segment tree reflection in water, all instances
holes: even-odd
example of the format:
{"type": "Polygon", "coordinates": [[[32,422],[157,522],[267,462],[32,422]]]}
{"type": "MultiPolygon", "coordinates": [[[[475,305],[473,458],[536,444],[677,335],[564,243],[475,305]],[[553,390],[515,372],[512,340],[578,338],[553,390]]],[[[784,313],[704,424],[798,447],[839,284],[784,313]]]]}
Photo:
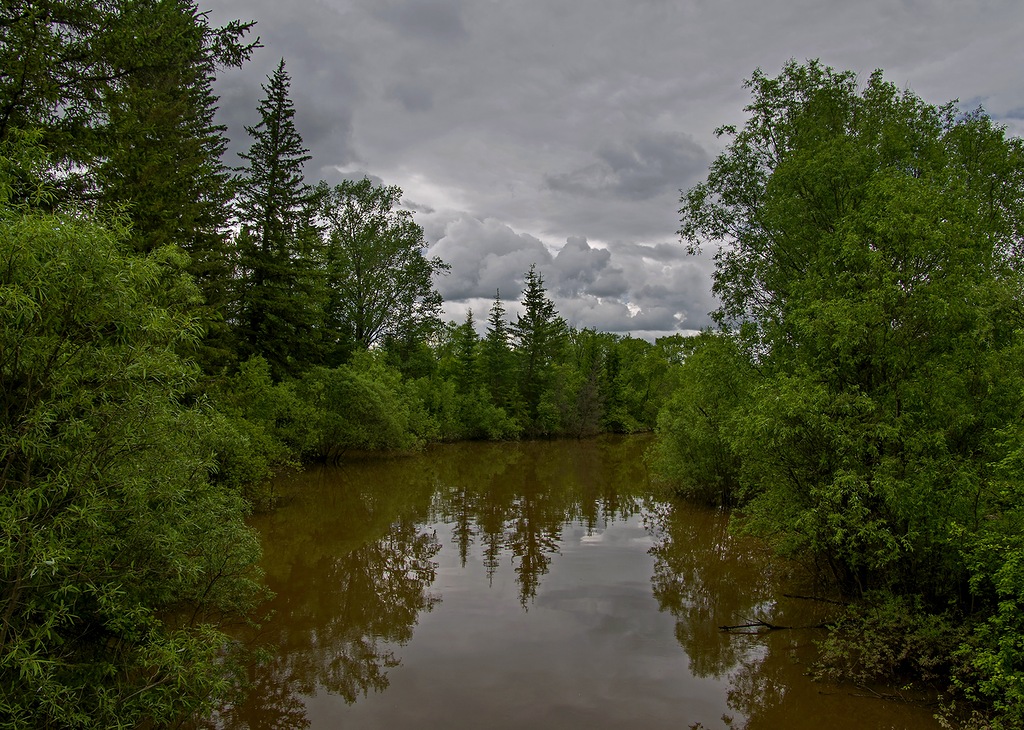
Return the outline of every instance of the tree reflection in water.
{"type": "Polygon", "coordinates": [[[297,509],[287,506],[261,520],[267,555],[265,559],[268,583],[275,594],[266,626],[254,641],[270,650],[273,658],[250,669],[251,690],[245,704],[223,708],[219,723],[234,728],[291,728],[308,726],[302,697],[324,690],[351,702],[371,691],[381,691],[388,686],[387,670],[400,664],[394,648],[409,642],[420,611],[430,611],[441,598],[428,591],[436,576],[435,556],[441,547],[436,532],[420,527],[430,501],[430,479],[413,463],[391,463],[360,467],[358,481],[344,470],[314,470],[303,477],[318,484],[302,491],[301,497],[317,501],[297,509]],[[402,489],[388,488],[392,478],[403,485],[402,489]]]}
{"type": "MultiPolygon", "coordinates": [[[[614,688],[651,716],[650,728],[692,724],[694,687],[714,687],[693,678],[714,678],[724,694],[711,701],[716,714],[728,708],[732,728],[813,727],[840,714],[834,729],[855,727],[841,717],[866,718],[863,726],[890,727],[841,704],[824,704],[793,662],[795,642],[807,644],[815,637],[807,632],[776,632],[765,637],[722,633],[718,627],[766,619],[776,624],[803,625],[821,622],[820,605],[781,598],[781,569],[756,542],[729,535],[724,514],[654,499],[642,457],[649,440],[633,438],[561,443],[453,444],[408,457],[371,459],[307,472],[293,483],[278,486],[294,500],[274,513],[254,519],[265,545],[264,570],[276,598],[258,640],[274,654],[269,660],[250,669],[253,691],[246,701],[224,708],[216,723],[227,728],[297,728],[312,725],[335,726],[343,711],[405,728],[416,719],[418,700],[462,727],[477,721],[450,708],[469,702],[478,710],[500,704],[507,710],[588,712],[588,727],[622,726],[601,669],[608,666],[614,688]],[[410,666],[400,679],[393,673],[421,618],[442,600],[436,586],[442,562],[450,606],[467,612],[436,616],[421,628],[421,645],[405,650],[410,666]],[[407,692],[393,702],[345,704],[389,687],[407,692]],[[647,535],[612,530],[612,523],[639,516],[646,521],[647,535]],[[582,572],[577,577],[550,567],[559,551],[582,572]],[[674,618],[676,638],[687,657],[665,648],[673,643],[665,613],[674,618]],[[653,602],[645,584],[650,573],[615,573],[625,565],[652,571],[653,602]],[[506,626],[537,633],[505,640],[506,626]],[[562,662],[586,662],[575,670],[551,669],[562,662]],[[510,695],[528,698],[519,705],[506,704],[510,695]],[[438,657],[451,658],[450,666],[437,667],[438,657]],[[598,696],[579,699],[600,686],[598,696]]],[[[894,727],[924,727],[914,717],[900,716],[894,727]]],[[[551,716],[524,714],[543,725],[551,716]]]]}
{"type": "Polygon", "coordinates": [[[729,533],[727,516],[719,512],[668,503],[658,506],[649,520],[657,542],[650,552],[656,558],[652,579],[653,591],[661,609],[670,612],[676,619],[676,638],[689,657],[691,669],[696,676],[721,678],[744,660],[756,655],[758,643],[753,637],[729,634],[720,630],[720,626],[748,623],[767,617],[774,605],[777,582],[764,551],[754,542],[738,539],[729,533]]]}
{"type": "Polygon", "coordinates": [[[272,658],[250,670],[251,692],[246,703],[223,708],[218,723],[233,728],[294,728],[308,725],[303,699],[323,690],[350,701],[388,687],[388,670],[401,664],[396,649],[410,640],[420,612],[431,610],[442,598],[429,590],[436,577],[435,557],[441,545],[436,531],[423,524],[450,523],[452,543],[457,546],[463,567],[473,545],[479,543],[489,579],[507,557],[513,567],[523,609],[530,605],[558,547],[565,522],[578,521],[592,528],[602,520],[638,513],[649,484],[639,456],[645,443],[600,440],[574,443],[572,449],[551,449],[549,444],[456,444],[408,458],[365,460],[347,467],[313,469],[280,490],[293,495],[294,503],[256,520],[265,543],[267,580],[276,596],[270,607],[272,615],[256,640],[273,652],[272,658]]]}
{"type": "Polygon", "coordinates": [[[507,555],[514,567],[521,605],[527,610],[537,593],[541,578],[547,574],[553,554],[557,554],[566,522],[580,522],[592,530],[602,520],[612,520],[638,514],[650,486],[641,458],[643,444],[626,440],[598,439],[572,443],[572,448],[552,449],[550,443],[522,443],[488,447],[485,458],[480,458],[481,444],[455,445],[438,454],[437,488],[430,517],[431,522],[452,523],[452,541],[457,545],[463,567],[473,542],[479,539],[489,580],[500,566],[502,555],[507,555]],[[476,452],[477,458],[467,458],[467,454],[476,452]]]}
{"type": "MultiPolygon", "coordinates": [[[[730,534],[726,514],[677,502],[659,505],[648,518],[657,543],[649,550],[655,558],[652,589],[661,609],[676,617],[675,637],[689,658],[691,672],[698,677],[712,677],[729,682],[728,704],[747,729],[792,726],[787,720],[799,722],[806,712],[795,699],[787,696],[801,672],[793,671],[798,649],[806,649],[820,634],[815,628],[801,628],[768,633],[752,628],[747,632],[725,632],[721,628],[765,621],[779,626],[810,627],[823,622],[830,610],[829,606],[785,597],[782,586],[795,579],[786,573],[794,568],[774,560],[765,546],[757,541],[730,534]]],[[[740,727],[738,718],[730,726],[740,727]]]]}

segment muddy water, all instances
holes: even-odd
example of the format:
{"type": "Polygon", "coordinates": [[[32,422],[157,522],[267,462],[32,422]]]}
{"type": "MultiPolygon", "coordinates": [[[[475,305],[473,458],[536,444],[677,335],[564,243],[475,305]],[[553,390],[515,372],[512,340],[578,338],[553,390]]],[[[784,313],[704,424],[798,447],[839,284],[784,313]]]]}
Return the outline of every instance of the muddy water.
{"type": "Polygon", "coordinates": [[[718,626],[765,622],[806,627],[827,619],[828,605],[782,595],[806,588],[792,568],[775,563],[754,543],[729,536],[723,515],[653,497],[642,457],[649,440],[630,438],[579,442],[450,445],[407,458],[367,460],[311,471],[278,486],[286,505],[254,522],[264,541],[267,580],[277,595],[258,638],[275,652],[273,659],[251,670],[255,687],[248,700],[223,712],[223,728],[647,728],[937,728],[927,708],[877,699],[853,687],[813,683],[805,674],[821,629],[784,630],[761,635],[722,632],[718,626]]]}

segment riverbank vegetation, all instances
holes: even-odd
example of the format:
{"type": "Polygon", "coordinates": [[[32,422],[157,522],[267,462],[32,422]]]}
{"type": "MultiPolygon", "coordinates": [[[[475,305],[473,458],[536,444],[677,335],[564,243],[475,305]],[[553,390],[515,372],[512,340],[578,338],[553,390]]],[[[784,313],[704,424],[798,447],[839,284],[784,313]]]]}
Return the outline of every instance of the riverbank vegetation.
{"type": "Polygon", "coordinates": [[[825,645],[826,671],[867,679],[912,673],[942,685],[947,721],[1009,728],[1024,724],[1024,547],[1021,336],[1022,146],[983,113],[933,106],[873,75],[866,84],[815,63],[788,65],[777,79],[756,72],[745,126],[720,130],[729,143],[704,182],[683,196],[681,235],[693,250],[717,241],[717,328],[688,339],[642,340],[572,327],[557,312],[537,268],[526,271],[516,317],[508,317],[500,291],[484,318],[446,324],[434,283],[449,267],[425,254],[424,234],[396,187],[360,181],[310,183],[283,59],[254,100],[248,150],[232,168],[212,89],[217,72],[246,63],[255,46],[246,21],[214,28],[191,0],[9,2],[0,12],[0,596],[0,727],[166,726],[208,711],[234,687],[237,652],[224,628],[247,618],[262,596],[258,542],[243,520],[249,510],[274,504],[268,484],[276,469],[368,450],[408,450],[433,441],[591,436],[659,429],[658,467],[685,495],[736,509],[736,524],[808,566],[855,607],[825,645]]]}
{"type": "Polygon", "coordinates": [[[37,0],[4,4],[0,18],[0,484],[0,728],[166,727],[208,712],[237,687],[240,650],[225,629],[249,618],[263,597],[258,542],[244,522],[247,512],[274,504],[269,478],[279,469],[314,460],[337,460],[354,450],[407,450],[434,441],[532,438],[650,430],[669,390],[680,338],[651,342],[570,327],[558,314],[536,268],[524,273],[521,313],[508,318],[499,292],[480,330],[471,313],[462,324],[444,323],[434,281],[448,265],[425,254],[427,243],[399,188],[362,180],[312,184],[303,175],[309,156],[297,127],[283,59],[267,79],[261,100],[254,99],[248,147],[236,169],[226,157],[225,129],[216,123],[215,74],[246,62],[255,47],[247,21],[214,27],[191,0],[88,1],[37,0]]]}
{"type": "Polygon", "coordinates": [[[782,553],[803,562],[855,607],[824,645],[825,672],[865,680],[919,677],[935,683],[943,693],[944,721],[955,726],[1009,728],[1024,725],[1024,498],[1020,422],[1024,406],[1021,248],[1024,229],[1024,146],[980,111],[962,111],[953,103],[938,108],[873,74],[862,87],[855,76],[814,63],[789,63],[777,78],[757,71],[747,83],[753,97],[744,126],[719,130],[728,143],[703,182],[683,194],[681,237],[693,250],[717,242],[714,290],[720,300],[716,328],[686,343],[679,387],[659,418],[661,468],[686,495],[735,508],[734,525],[772,541],[782,553]]]}

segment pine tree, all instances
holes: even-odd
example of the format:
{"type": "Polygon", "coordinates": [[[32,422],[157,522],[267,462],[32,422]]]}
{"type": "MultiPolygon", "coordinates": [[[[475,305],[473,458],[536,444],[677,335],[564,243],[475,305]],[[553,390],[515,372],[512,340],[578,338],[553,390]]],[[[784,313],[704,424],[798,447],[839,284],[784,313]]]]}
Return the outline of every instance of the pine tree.
{"type": "Polygon", "coordinates": [[[565,321],[558,314],[543,285],[543,279],[533,264],[527,272],[522,302],[523,311],[511,328],[518,363],[519,391],[525,403],[528,422],[535,432],[542,432],[546,430],[541,421],[541,403],[550,385],[553,365],[557,360],[564,345],[567,328],[565,321]]]}
{"type": "Polygon", "coordinates": [[[455,380],[459,392],[464,395],[473,392],[478,381],[476,363],[479,338],[475,329],[472,310],[469,309],[464,323],[455,328],[453,335],[454,354],[456,362],[455,380]]]}
{"type": "Polygon", "coordinates": [[[222,158],[226,148],[225,127],[214,122],[217,99],[211,89],[217,68],[242,65],[255,45],[241,43],[252,24],[235,22],[220,28],[211,28],[192,0],[151,0],[132,4],[130,24],[140,29],[137,42],[145,43],[148,63],[128,71],[107,99],[106,152],[98,169],[99,200],[108,208],[125,208],[132,224],[131,243],[138,252],[148,253],[168,245],[177,245],[189,254],[188,272],[197,280],[204,301],[200,315],[207,333],[199,351],[199,360],[208,370],[228,362],[232,348],[226,323],[232,267],[228,236],[231,214],[232,178],[222,158]]]}
{"type": "Polygon", "coordinates": [[[263,87],[266,96],[259,105],[260,123],[245,129],[253,140],[249,152],[240,154],[249,164],[241,172],[236,207],[241,230],[237,240],[241,274],[241,287],[237,317],[242,355],[261,355],[267,359],[277,377],[295,371],[312,357],[313,331],[318,309],[314,298],[315,284],[313,259],[314,237],[310,222],[311,188],[304,182],[303,166],[310,158],[294,123],[295,110],[289,95],[290,80],[283,59],[263,87]]]}
{"type": "Polygon", "coordinates": [[[487,389],[495,406],[506,408],[512,403],[513,366],[510,345],[509,325],[506,321],[506,312],[500,297],[500,291],[496,291],[495,299],[489,311],[487,332],[480,345],[480,358],[479,362],[483,384],[487,389]]]}

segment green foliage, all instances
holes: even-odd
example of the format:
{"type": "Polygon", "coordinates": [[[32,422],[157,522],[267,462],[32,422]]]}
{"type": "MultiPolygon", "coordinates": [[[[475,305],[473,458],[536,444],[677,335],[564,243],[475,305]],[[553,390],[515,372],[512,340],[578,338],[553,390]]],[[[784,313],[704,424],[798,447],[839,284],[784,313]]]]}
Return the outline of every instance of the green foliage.
{"type": "Polygon", "coordinates": [[[680,493],[690,498],[714,505],[729,506],[740,502],[740,462],[733,451],[732,426],[744,413],[750,398],[754,371],[737,346],[735,339],[723,334],[706,331],[683,343],[683,361],[677,372],[677,388],[659,413],[657,428],[659,438],[652,452],[656,468],[680,493]]]}
{"type": "Polygon", "coordinates": [[[565,361],[556,366],[553,391],[559,416],[559,432],[578,438],[593,436],[600,432],[605,411],[605,395],[602,386],[606,374],[604,365],[612,336],[603,336],[590,329],[568,332],[565,361]]]}
{"type": "MultiPolygon", "coordinates": [[[[718,241],[714,290],[723,302],[715,317],[734,340],[750,374],[746,399],[725,425],[729,457],[737,461],[745,525],[812,563],[842,590],[855,595],[910,595],[919,597],[919,616],[939,616],[951,606],[967,614],[974,633],[959,654],[969,668],[960,691],[991,722],[1010,722],[1020,697],[1022,604],[1019,595],[1020,478],[1016,429],[1024,406],[1021,371],[1020,243],[1024,229],[1024,146],[981,112],[960,114],[952,104],[937,108],[874,75],[859,89],[855,75],[813,63],[787,65],[777,79],[757,71],[747,84],[754,94],[743,129],[723,128],[730,144],[712,165],[707,180],[683,195],[681,235],[694,251],[706,240],[718,241]]],[[[693,416],[674,421],[664,421],[666,439],[679,441],[679,461],[693,434],[693,416]]],[[[913,625],[927,628],[928,618],[917,618],[913,625]]],[[[718,377],[722,359],[706,377],[718,377]]]]}
{"type": "Polygon", "coordinates": [[[80,214],[46,215],[7,209],[0,212],[0,533],[0,727],[120,727],[170,724],[209,707],[232,680],[229,670],[234,649],[217,625],[248,610],[259,597],[258,542],[244,524],[240,497],[211,485],[207,478],[213,458],[205,442],[212,428],[204,411],[183,406],[180,395],[193,386],[195,373],[174,351],[199,335],[195,322],[184,313],[153,305],[188,291],[188,281],[174,282],[177,293],[169,292],[168,269],[155,256],[143,258],[126,253],[122,236],[80,214]]]}
{"type": "Polygon", "coordinates": [[[215,426],[209,442],[216,455],[214,481],[233,491],[239,491],[255,508],[266,509],[274,505],[275,498],[270,480],[281,467],[293,468],[298,466],[303,455],[312,451],[315,440],[313,408],[297,396],[295,382],[273,383],[268,362],[260,358],[253,358],[241,364],[238,372],[209,390],[208,395],[212,405],[211,418],[215,426]]]}
{"type": "Polygon", "coordinates": [[[953,679],[960,701],[958,708],[955,702],[950,713],[961,708],[975,709],[973,721],[978,725],[1005,728],[1017,727],[1024,723],[1024,572],[1024,469],[1024,450],[1020,425],[1014,424],[999,434],[999,440],[1006,447],[1007,455],[995,468],[987,502],[989,510],[977,525],[962,525],[954,534],[962,542],[961,549],[968,567],[972,597],[983,604],[982,620],[974,626],[972,634],[955,653],[957,664],[953,679]],[[978,707],[995,709],[994,719],[978,712],[978,707]]]}
{"type": "Polygon", "coordinates": [[[402,341],[423,341],[438,328],[441,300],[433,285],[433,277],[448,270],[449,266],[437,258],[428,259],[423,253],[425,246],[422,229],[413,219],[411,211],[399,208],[403,191],[396,186],[379,186],[365,178],[359,181],[346,180],[332,189],[321,183],[319,216],[322,221],[324,240],[324,262],[326,282],[325,329],[333,340],[328,346],[336,352],[335,361],[352,346],[367,349],[388,339],[402,341]]]}
{"type": "Polygon", "coordinates": [[[245,356],[259,355],[268,360],[275,378],[296,374],[317,357],[315,328],[321,315],[321,306],[315,296],[319,289],[315,264],[316,234],[312,228],[311,213],[315,200],[311,189],[304,182],[303,165],[310,158],[294,125],[295,110],[289,94],[290,80],[282,60],[263,87],[265,95],[259,106],[260,122],[245,129],[253,139],[249,151],[241,155],[248,165],[240,171],[236,209],[241,228],[236,241],[241,279],[239,286],[237,322],[242,352],[245,356]]]}
{"type": "Polygon", "coordinates": [[[482,382],[488,393],[493,405],[510,411],[515,401],[514,372],[513,357],[510,345],[510,334],[504,306],[500,297],[500,292],[496,291],[495,299],[489,311],[486,333],[479,346],[478,365],[482,382]]]}
{"type": "Polygon", "coordinates": [[[815,668],[816,677],[835,681],[848,680],[863,684],[879,682],[903,683],[909,676],[932,683],[946,676],[951,655],[963,633],[950,615],[939,615],[926,611],[920,599],[879,594],[868,596],[866,601],[853,606],[837,622],[826,639],[819,644],[820,652],[815,668]]]}
{"type": "Polygon", "coordinates": [[[298,395],[313,408],[314,419],[312,427],[315,434],[311,455],[324,459],[337,459],[348,450],[411,449],[421,443],[413,429],[415,412],[405,392],[400,373],[381,362],[370,353],[365,353],[350,364],[333,368],[315,368],[307,372],[297,384],[298,395]]]}
{"type": "Polygon", "coordinates": [[[552,399],[553,393],[551,383],[555,370],[554,365],[561,357],[567,332],[567,325],[554,308],[554,304],[547,295],[541,276],[532,265],[527,273],[522,299],[522,312],[508,330],[514,343],[518,389],[525,410],[524,415],[528,433],[535,436],[551,435],[555,430],[558,419],[552,399]]]}
{"type": "Polygon", "coordinates": [[[606,407],[603,422],[606,429],[613,432],[632,433],[654,429],[660,410],[675,390],[678,359],[677,350],[684,337],[677,335],[660,338],[652,345],[647,341],[630,337],[617,338],[606,343],[605,371],[601,384],[606,407]]]}
{"type": "Polygon", "coordinates": [[[227,147],[226,128],[214,122],[217,98],[211,90],[216,71],[223,66],[237,66],[249,56],[253,46],[241,43],[251,24],[234,24],[214,29],[191,0],[149,0],[128,5],[122,13],[125,22],[136,28],[134,62],[142,64],[125,69],[104,102],[108,122],[102,136],[106,148],[96,167],[99,204],[110,210],[124,209],[132,224],[131,241],[135,250],[145,253],[166,245],[177,245],[189,254],[187,270],[196,280],[203,298],[202,319],[206,333],[196,356],[208,372],[229,364],[233,347],[225,316],[231,301],[232,259],[228,234],[233,190],[230,172],[222,159],[227,147]]]}
{"type": "Polygon", "coordinates": [[[4,3],[0,16],[0,141],[9,141],[30,130],[37,130],[48,154],[48,164],[60,173],[52,177],[52,206],[79,200],[125,217],[131,222],[130,245],[141,253],[177,245],[190,255],[176,262],[196,277],[204,303],[196,306],[206,332],[192,353],[209,372],[231,361],[230,335],[225,320],[230,297],[231,266],[227,237],[231,194],[230,175],[221,158],[226,147],[223,127],[214,123],[216,99],[211,90],[215,73],[220,67],[241,65],[255,45],[243,42],[253,23],[233,22],[213,28],[191,0],[147,0],[89,3],[70,0],[4,3]]]}

